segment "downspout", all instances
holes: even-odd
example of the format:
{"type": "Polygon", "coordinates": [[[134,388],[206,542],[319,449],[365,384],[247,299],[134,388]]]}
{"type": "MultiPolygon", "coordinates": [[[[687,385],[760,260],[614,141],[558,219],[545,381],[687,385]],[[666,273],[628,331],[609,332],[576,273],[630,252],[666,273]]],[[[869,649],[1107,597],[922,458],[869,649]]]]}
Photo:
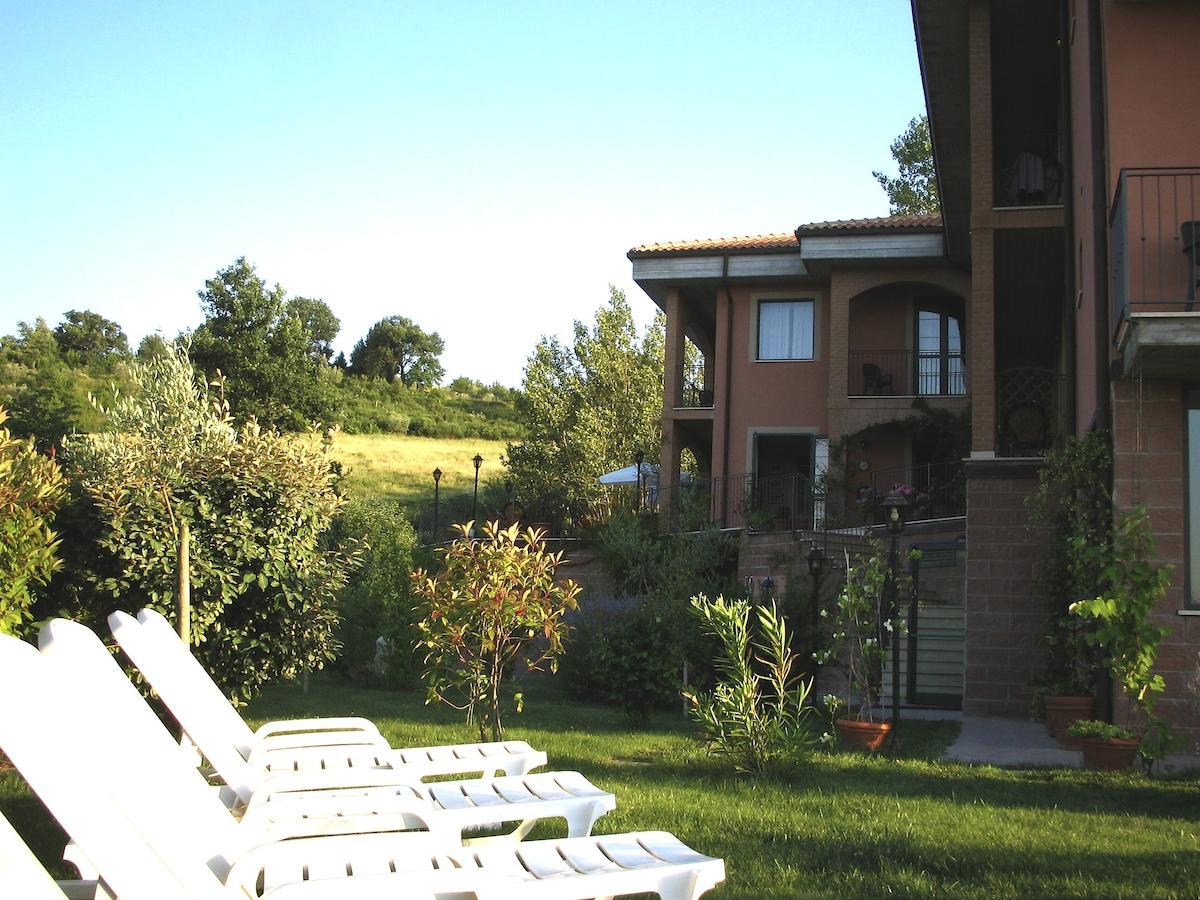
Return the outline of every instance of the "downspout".
{"type": "Polygon", "coordinates": [[[1095,239],[1094,256],[1094,273],[1096,300],[1094,307],[1095,325],[1097,400],[1095,428],[1107,430],[1110,426],[1110,372],[1108,214],[1108,186],[1106,152],[1106,107],[1104,85],[1102,7],[1100,0],[1089,0],[1089,83],[1090,93],[1092,168],[1091,174],[1093,201],[1092,216],[1095,239]]]}
{"type": "Polygon", "coordinates": [[[730,254],[724,254],[722,265],[722,286],[725,292],[727,303],[726,330],[726,350],[724,380],[725,384],[724,396],[725,398],[722,435],[723,457],[723,464],[725,480],[725,495],[722,499],[722,523],[727,522],[728,478],[730,474],[730,435],[732,371],[733,363],[732,353],[733,343],[732,337],[733,323],[733,299],[728,278],[730,254]]]}

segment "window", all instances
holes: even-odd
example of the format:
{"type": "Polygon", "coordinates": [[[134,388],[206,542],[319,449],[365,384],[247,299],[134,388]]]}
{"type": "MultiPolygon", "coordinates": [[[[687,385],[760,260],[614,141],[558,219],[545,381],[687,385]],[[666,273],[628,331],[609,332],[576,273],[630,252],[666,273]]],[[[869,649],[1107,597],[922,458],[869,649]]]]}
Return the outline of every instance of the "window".
{"type": "Polygon", "coordinates": [[[963,360],[961,331],[958,317],[934,310],[920,309],[917,316],[917,382],[919,395],[965,395],[965,371],[963,360]]]}
{"type": "Polygon", "coordinates": [[[1200,606],[1200,390],[1191,392],[1187,395],[1186,424],[1186,475],[1187,483],[1186,502],[1187,566],[1187,586],[1189,606],[1200,606]]]}
{"type": "Polygon", "coordinates": [[[814,302],[810,300],[761,300],[758,307],[758,327],[757,360],[810,360],[814,358],[814,302]]]}

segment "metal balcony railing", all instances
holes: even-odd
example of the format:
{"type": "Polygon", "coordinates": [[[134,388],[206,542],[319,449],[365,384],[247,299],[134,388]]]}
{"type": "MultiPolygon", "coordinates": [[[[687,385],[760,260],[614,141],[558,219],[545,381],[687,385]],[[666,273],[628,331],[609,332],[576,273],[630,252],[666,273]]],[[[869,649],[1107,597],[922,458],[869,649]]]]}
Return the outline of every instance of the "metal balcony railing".
{"type": "Polygon", "coordinates": [[[682,374],[682,408],[710,408],[714,406],[714,392],[705,386],[705,367],[702,363],[683,367],[682,374]]]}
{"type": "Polygon", "coordinates": [[[962,352],[900,350],[860,351],[855,350],[848,353],[848,396],[966,396],[965,361],[962,352]]]}
{"type": "Polygon", "coordinates": [[[883,502],[892,491],[899,491],[909,503],[905,513],[906,520],[913,521],[944,518],[966,515],[965,469],[961,459],[948,462],[928,463],[870,471],[868,482],[855,488],[852,500],[857,508],[861,523],[865,525],[884,525],[883,502]]]}
{"type": "Polygon", "coordinates": [[[1197,254],[1200,243],[1200,167],[1125,169],[1121,171],[1110,215],[1111,322],[1114,340],[1124,320],[1132,313],[1196,311],[1197,280],[1200,275],[1197,254]]]}

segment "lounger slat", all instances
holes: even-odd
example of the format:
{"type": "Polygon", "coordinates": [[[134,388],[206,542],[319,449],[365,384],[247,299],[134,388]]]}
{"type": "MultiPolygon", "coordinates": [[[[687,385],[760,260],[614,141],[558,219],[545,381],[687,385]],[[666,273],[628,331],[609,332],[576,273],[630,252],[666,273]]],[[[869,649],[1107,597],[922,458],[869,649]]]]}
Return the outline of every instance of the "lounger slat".
{"type": "Polygon", "coordinates": [[[556,846],[557,841],[546,844],[539,844],[519,845],[515,853],[524,864],[525,868],[537,878],[541,880],[558,877],[566,877],[575,871],[559,853],[556,846]]]}
{"type": "Polygon", "coordinates": [[[600,836],[597,840],[597,844],[602,851],[617,864],[626,869],[637,869],[650,867],[660,864],[658,859],[644,848],[636,839],[636,835],[619,835],[615,836],[600,836]]]}

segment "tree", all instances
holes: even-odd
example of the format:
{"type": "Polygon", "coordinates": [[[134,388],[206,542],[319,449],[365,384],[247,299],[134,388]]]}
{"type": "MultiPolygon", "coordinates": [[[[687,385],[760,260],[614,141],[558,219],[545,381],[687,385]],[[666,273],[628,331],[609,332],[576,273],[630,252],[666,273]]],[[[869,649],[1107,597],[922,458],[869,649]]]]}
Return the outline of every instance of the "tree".
{"type": "Polygon", "coordinates": [[[336,412],[332,388],[322,370],[326,361],[314,359],[313,349],[317,342],[309,331],[305,313],[315,312],[305,303],[296,308],[297,314],[287,314],[284,289],[278,283],[270,289],[244,257],[218,272],[198,294],[207,320],[191,336],[191,354],[196,364],[212,379],[219,371],[224,378],[226,394],[232,414],[242,421],[253,418],[266,425],[299,431],[313,421],[330,422],[336,412]]]}
{"type": "Polygon", "coordinates": [[[287,435],[251,422],[236,426],[222,398],[220,378],[213,389],[196,374],[183,348],[169,354],[130,364],[133,389],[106,409],[108,431],[69,438],[64,454],[89,502],[95,542],[85,557],[88,612],[99,621],[115,607],[134,609],[148,604],[171,616],[177,601],[177,554],[181,522],[187,520],[191,537],[191,636],[197,655],[228,694],[247,700],[261,685],[320,667],[337,653],[335,593],[343,587],[358,558],[358,547],[326,543],[326,534],[343,501],[334,489],[330,435],[287,435]]]}
{"type": "Polygon", "coordinates": [[[351,374],[381,378],[390,381],[398,378],[407,387],[427,387],[437,384],[445,374],[438,358],[444,350],[444,340],[435,332],[429,334],[409,319],[401,316],[391,316],[380,321],[371,327],[366,336],[355,344],[350,359],[351,374]]]}
{"type": "MultiPolygon", "coordinates": [[[[65,482],[56,461],[36,452],[31,440],[20,440],[11,436],[7,428],[0,428],[0,633],[19,634],[24,630],[38,585],[45,585],[60,563],[55,552],[60,540],[48,525],[57,507],[66,497],[65,482]]],[[[7,413],[0,407],[0,427],[6,421],[7,413]]]]}
{"type": "Polygon", "coordinates": [[[329,362],[333,355],[332,344],[340,331],[340,321],[324,301],[303,297],[293,297],[287,301],[284,307],[284,315],[299,319],[309,337],[309,352],[314,360],[329,362]]]}
{"type": "Polygon", "coordinates": [[[927,116],[923,115],[911,120],[905,131],[894,140],[890,147],[891,154],[899,168],[899,177],[890,179],[885,173],[878,171],[872,173],[889,197],[890,214],[932,214],[940,211],[940,205],[929,125],[927,116]]]}
{"type": "Polygon", "coordinates": [[[473,522],[454,526],[460,537],[443,551],[443,569],[433,576],[420,569],[412,573],[414,593],[417,597],[421,646],[425,648],[426,679],[429,698],[465,710],[477,720],[481,741],[503,739],[501,686],[506,673],[511,671],[520,655],[528,670],[537,670],[546,662],[554,672],[568,628],[562,616],[577,607],[578,584],[554,577],[563,554],[547,552],[541,532],[531,529],[521,534],[516,525],[501,530],[498,521],[485,524],[481,541],[470,537],[473,522]]]}
{"type": "Polygon", "coordinates": [[[608,302],[597,311],[593,327],[576,321],[572,346],[543,336],[527,362],[519,411],[527,438],[521,443],[508,445],[506,462],[519,493],[527,503],[539,499],[549,503],[571,504],[578,509],[602,496],[596,478],[609,470],[632,464],[635,452],[641,450],[653,461],[661,442],[663,347],[663,323],[660,316],[640,337],[624,293],[612,286],[608,302]]]}
{"type": "Polygon", "coordinates": [[[69,310],[60,324],[55,329],[55,338],[64,359],[75,365],[89,365],[115,356],[126,357],[130,353],[127,338],[119,324],[95,312],[87,311],[69,310]]]}
{"type": "Polygon", "coordinates": [[[19,323],[17,336],[3,338],[3,354],[6,371],[0,385],[0,401],[8,405],[11,417],[9,426],[13,434],[33,437],[42,449],[58,444],[65,435],[76,429],[88,430],[99,425],[86,400],[90,379],[78,370],[72,369],[63,358],[55,334],[42,318],[38,318],[34,324],[19,323]]]}

